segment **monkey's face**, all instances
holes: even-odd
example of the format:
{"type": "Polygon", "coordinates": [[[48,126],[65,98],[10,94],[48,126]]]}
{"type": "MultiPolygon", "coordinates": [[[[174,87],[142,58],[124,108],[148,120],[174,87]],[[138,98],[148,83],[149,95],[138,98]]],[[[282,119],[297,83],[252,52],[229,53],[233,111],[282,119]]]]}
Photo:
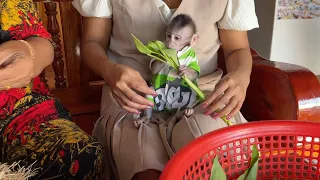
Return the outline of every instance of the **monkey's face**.
{"type": "Polygon", "coordinates": [[[191,27],[187,26],[179,29],[168,29],[166,33],[166,46],[172,49],[176,49],[174,50],[179,51],[182,49],[186,46],[194,45],[197,38],[197,37],[196,33],[195,35],[191,27]]]}

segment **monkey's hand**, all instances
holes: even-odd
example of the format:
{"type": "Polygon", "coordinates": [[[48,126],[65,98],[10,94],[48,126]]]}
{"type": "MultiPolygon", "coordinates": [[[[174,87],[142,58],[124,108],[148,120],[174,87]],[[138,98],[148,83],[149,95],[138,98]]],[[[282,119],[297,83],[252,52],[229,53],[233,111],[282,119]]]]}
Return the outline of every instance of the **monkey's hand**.
{"type": "Polygon", "coordinates": [[[179,72],[178,72],[180,76],[183,76],[184,75],[188,77],[188,79],[191,79],[189,80],[194,81],[198,76],[198,74],[195,70],[184,65],[181,65],[179,68],[179,72]]]}

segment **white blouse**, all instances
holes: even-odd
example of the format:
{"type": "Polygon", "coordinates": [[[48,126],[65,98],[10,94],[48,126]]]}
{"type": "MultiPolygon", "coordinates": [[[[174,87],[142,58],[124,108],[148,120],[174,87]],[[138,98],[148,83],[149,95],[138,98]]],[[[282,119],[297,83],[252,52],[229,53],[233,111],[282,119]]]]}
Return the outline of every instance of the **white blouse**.
{"type": "MultiPolygon", "coordinates": [[[[259,26],[258,21],[255,11],[255,7],[254,0],[228,0],[228,2],[224,16],[217,23],[219,28],[222,29],[234,30],[245,31],[260,27],[259,26]]],[[[73,0],[73,5],[82,16],[86,17],[90,17],[111,18],[112,16],[112,7],[111,0],[73,0]]],[[[158,7],[163,16],[167,20],[169,20],[173,13],[174,13],[175,9],[171,9],[161,0],[155,0],[158,7]]]]}

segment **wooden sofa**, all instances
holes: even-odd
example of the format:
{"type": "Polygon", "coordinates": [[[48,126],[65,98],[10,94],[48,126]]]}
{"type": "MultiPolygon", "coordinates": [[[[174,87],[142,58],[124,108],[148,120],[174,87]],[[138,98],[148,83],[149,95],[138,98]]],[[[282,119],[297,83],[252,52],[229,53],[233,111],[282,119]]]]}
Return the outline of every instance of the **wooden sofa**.
{"type": "MultiPolygon", "coordinates": [[[[55,59],[52,65],[54,69],[55,78],[55,87],[52,91],[70,111],[75,122],[83,129],[87,132],[91,134],[94,122],[99,116],[102,81],[97,77],[81,62],[79,45],[81,37],[81,17],[73,7],[70,0],[56,0],[54,1],[46,0],[43,1],[47,17],[47,27],[53,38],[56,43],[55,50],[55,59]],[[61,19],[60,28],[57,17],[57,9],[58,7],[61,19]],[[66,65],[66,73],[64,73],[64,68],[63,54],[66,65]],[[60,42],[63,38],[63,44],[60,42]]],[[[254,60],[251,81],[247,93],[247,97],[241,110],[243,114],[248,120],[253,121],[259,120],[286,119],[320,121],[320,85],[315,75],[307,69],[296,65],[270,61],[261,57],[252,49],[252,55],[254,60]]],[[[219,51],[219,66],[224,70],[224,59],[221,48],[219,51]]],[[[45,72],[42,76],[45,80],[45,72]]]]}

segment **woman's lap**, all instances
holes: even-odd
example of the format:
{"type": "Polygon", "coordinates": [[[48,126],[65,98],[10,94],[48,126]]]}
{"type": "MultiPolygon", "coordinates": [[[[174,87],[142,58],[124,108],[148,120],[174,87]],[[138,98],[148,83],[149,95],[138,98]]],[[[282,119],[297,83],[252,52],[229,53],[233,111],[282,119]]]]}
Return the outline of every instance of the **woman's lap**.
{"type": "Polygon", "coordinates": [[[10,132],[6,132],[3,134],[4,154],[3,161],[9,164],[16,162],[20,162],[19,165],[26,166],[32,165],[32,169],[39,168],[38,173],[34,178],[42,179],[46,178],[55,179],[95,179],[100,175],[102,164],[102,148],[95,138],[89,136],[71,121],[63,119],[58,119],[56,120],[51,120],[40,124],[32,123],[28,124],[26,129],[22,131],[10,132]]]}
{"type": "Polygon", "coordinates": [[[42,179],[46,178],[53,179],[100,179],[102,168],[103,159],[102,152],[102,147],[98,141],[84,132],[74,123],[69,118],[69,114],[58,101],[49,96],[33,93],[24,95],[20,99],[15,99],[15,94],[8,96],[5,94],[0,94],[2,99],[10,99],[4,102],[3,107],[7,107],[7,115],[3,114],[2,123],[8,122],[1,130],[1,135],[0,143],[2,143],[1,152],[1,162],[9,164],[19,162],[19,165],[27,167],[32,165],[32,169],[37,168],[38,172],[33,178],[42,179]]]}
{"type": "MultiPolygon", "coordinates": [[[[105,86],[104,89],[102,107],[101,111],[104,112],[95,127],[94,134],[104,146],[104,149],[108,151],[105,157],[109,162],[113,168],[113,171],[117,171],[117,176],[122,180],[129,180],[137,173],[148,169],[152,169],[162,171],[167,162],[172,154],[189,142],[202,135],[209,132],[226,126],[224,122],[220,119],[215,120],[208,116],[202,115],[200,107],[196,107],[196,113],[188,118],[185,117],[177,121],[173,118],[158,118],[149,122],[135,123],[135,121],[132,114],[126,114],[115,101],[110,94],[109,88],[105,86]]],[[[238,114],[233,121],[239,123],[246,122],[242,115],[238,114]]],[[[110,173],[111,169],[104,171],[110,173]]]]}

